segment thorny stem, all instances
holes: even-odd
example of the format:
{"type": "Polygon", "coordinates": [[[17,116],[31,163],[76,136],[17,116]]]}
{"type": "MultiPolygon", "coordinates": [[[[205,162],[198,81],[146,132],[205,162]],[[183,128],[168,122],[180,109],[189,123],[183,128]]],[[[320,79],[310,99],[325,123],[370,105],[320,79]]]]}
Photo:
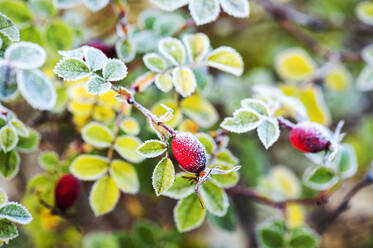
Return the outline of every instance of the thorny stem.
{"type": "Polygon", "coordinates": [[[343,212],[349,209],[351,200],[359,191],[372,184],[373,182],[372,178],[371,178],[367,176],[358,182],[345,196],[343,201],[336,208],[318,225],[317,229],[319,233],[323,233],[343,212]]]}
{"type": "Polygon", "coordinates": [[[295,124],[288,120],[280,116],[281,117],[277,117],[277,119],[279,123],[279,124],[282,128],[286,128],[290,130],[292,130],[295,125],[295,124]]]}

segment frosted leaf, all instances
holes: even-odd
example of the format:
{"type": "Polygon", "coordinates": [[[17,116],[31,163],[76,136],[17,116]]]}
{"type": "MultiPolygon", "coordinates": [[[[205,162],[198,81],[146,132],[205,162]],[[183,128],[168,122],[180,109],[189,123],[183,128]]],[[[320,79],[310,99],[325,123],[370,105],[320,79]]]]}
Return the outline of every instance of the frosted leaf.
{"type": "Polygon", "coordinates": [[[12,65],[18,68],[27,70],[30,69],[34,69],[39,67],[43,65],[46,59],[46,53],[42,47],[36,44],[29,42],[18,42],[20,43],[15,43],[8,47],[4,55],[5,59],[11,62],[12,65]]]}
{"type": "Polygon", "coordinates": [[[189,7],[190,12],[197,25],[202,25],[213,21],[216,20],[220,12],[220,5],[218,0],[190,0],[189,7]]]}
{"type": "Polygon", "coordinates": [[[248,17],[250,12],[250,8],[248,0],[220,0],[221,5],[224,11],[230,15],[235,17],[238,18],[244,18],[248,17]]]}
{"type": "Polygon", "coordinates": [[[86,63],[88,66],[92,71],[96,71],[102,69],[107,60],[107,56],[100,50],[96,48],[88,46],[85,46],[84,51],[84,56],[86,63]]]}

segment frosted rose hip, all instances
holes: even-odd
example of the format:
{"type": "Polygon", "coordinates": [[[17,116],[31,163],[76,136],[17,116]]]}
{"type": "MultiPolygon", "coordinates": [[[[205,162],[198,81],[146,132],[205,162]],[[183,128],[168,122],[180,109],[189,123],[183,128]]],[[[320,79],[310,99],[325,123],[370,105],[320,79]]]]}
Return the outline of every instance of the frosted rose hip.
{"type": "Polygon", "coordinates": [[[64,174],[58,181],[56,185],[54,194],[55,198],[55,206],[59,209],[64,211],[74,205],[77,200],[79,196],[80,190],[80,185],[79,180],[72,175],[70,174],[64,174]]]}
{"type": "Polygon", "coordinates": [[[204,170],[207,162],[207,155],[206,151],[204,147],[198,139],[190,133],[181,132],[177,134],[174,138],[172,142],[172,150],[175,157],[178,162],[183,169],[189,172],[194,173],[199,173],[204,170]]]}
{"type": "Polygon", "coordinates": [[[315,153],[326,150],[330,147],[331,143],[331,136],[328,131],[325,127],[315,122],[306,121],[296,124],[292,129],[290,133],[290,140],[294,147],[302,152],[306,152],[315,153]]]}

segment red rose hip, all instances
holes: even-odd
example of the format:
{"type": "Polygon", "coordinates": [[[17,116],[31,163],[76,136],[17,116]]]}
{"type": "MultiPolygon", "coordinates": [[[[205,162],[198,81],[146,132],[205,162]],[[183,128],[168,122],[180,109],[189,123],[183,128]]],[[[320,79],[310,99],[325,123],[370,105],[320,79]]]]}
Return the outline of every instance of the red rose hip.
{"type": "Polygon", "coordinates": [[[175,158],[183,169],[189,172],[198,174],[204,170],[206,166],[207,160],[207,155],[206,151],[204,147],[198,139],[190,133],[182,132],[177,133],[172,142],[172,151],[175,158]]]}
{"type": "Polygon", "coordinates": [[[328,130],[323,126],[314,122],[307,121],[296,124],[293,128],[290,133],[289,137],[292,144],[295,148],[303,152],[315,153],[327,150],[331,144],[331,136],[328,130]]]}
{"type": "Polygon", "coordinates": [[[54,193],[55,199],[55,207],[63,211],[64,211],[73,206],[77,200],[79,196],[80,190],[80,184],[78,179],[76,178],[71,174],[64,174],[58,181],[56,185],[54,193]]]}

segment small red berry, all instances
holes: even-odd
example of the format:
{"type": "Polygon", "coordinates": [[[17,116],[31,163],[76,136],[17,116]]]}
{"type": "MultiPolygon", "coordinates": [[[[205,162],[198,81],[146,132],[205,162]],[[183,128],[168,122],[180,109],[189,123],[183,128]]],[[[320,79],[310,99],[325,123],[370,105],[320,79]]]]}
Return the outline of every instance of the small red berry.
{"type": "Polygon", "coordinates": [[[331,136],[328,130],[323,126],[314,122],[307,121],[296,124],[293,128],[290,133],[290,140],[294,147],[299,150],[303,152],[315,153],[327,150],[331,144],[331,136]]]}
{"type": "Polygon", "coordinates": [[[172,150],[175,158],[183,169],[189,172],[193,173],[197,173],[197,174],[201,172],[205,169],[207,161],[207,155],[206,151],[204,147],[198,139],[190,133],[181,132],[177,133],[172,142],[172,150]]]}
{"type": "Polygon", "coordinates": [[[74,205],[77,200],[79,196],[80,190],[80,184],[78,179],[71,174],[64,174],[58,181],[56,185],[54,193],[55,199],[55,204],[57,208],[63,211],[67,210],[69,208],[74,205]]]}
{"type": "Polygon", "coordinates": [[[115,54],[115,50],[114,46],[111,46],[107,44],[100,40],[94,40],[86,43],[85,45],[93,47],[98,49],[102,51],[107,57],[112,58],[115,54]]]}

